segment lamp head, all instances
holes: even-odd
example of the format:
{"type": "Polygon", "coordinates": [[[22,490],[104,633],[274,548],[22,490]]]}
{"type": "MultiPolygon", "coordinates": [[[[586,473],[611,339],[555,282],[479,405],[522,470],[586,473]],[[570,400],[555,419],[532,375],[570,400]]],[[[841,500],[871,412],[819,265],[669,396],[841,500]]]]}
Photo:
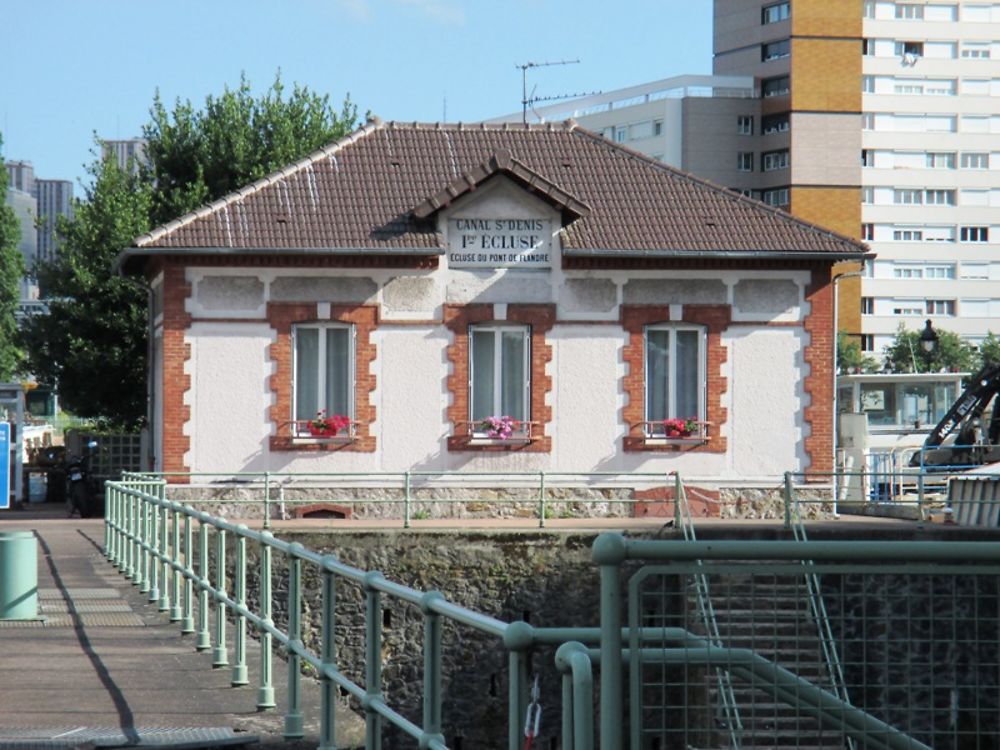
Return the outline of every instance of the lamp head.
{"type": "Polygon", "coordinates": [[[933,352],[937,346],[939,337],[937,332],[933,328],[929,318],[925,323],[925,327],[919,337],[920,344],[923,351],[929,354],[933,352]]]}

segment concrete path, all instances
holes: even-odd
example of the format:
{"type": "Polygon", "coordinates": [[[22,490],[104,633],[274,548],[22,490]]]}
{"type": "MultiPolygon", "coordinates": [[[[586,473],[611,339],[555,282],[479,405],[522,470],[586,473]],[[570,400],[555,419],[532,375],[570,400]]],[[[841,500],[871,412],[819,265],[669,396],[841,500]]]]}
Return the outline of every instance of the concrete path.
{"type": "MultiPolygon", "coordinates": [[[[316,747],[318,736],[318,686],[306,680],[304,692],[305,741],[288,744],[282,738],[283,725],[285,662],[275,659],[273,671],[278,708],[265,712],[256,711],[257,641],[248,641],[250,686],[230,688],[231,668],[213,669],[211,652],[195,652],[193,635],[181,636],[180,630],[103,557],[103,520],[66,519],[60,510],[5,511],[0,517],[0,530],[33,530],[37,536],[39,603],[43,620],[32,622],[0,622],[0,748],[23,747],[25,738],[84,737],[87,729],[116,730],[133,744],[166,744],[170,737],[150,742],[151,728],[226,728],[242,738],[256,736],[262,744],[286,747],[316,747]]],[[[338,746],[354,747],[363,735],[363,721],[345,709],[338,721],[338,746]]]]}

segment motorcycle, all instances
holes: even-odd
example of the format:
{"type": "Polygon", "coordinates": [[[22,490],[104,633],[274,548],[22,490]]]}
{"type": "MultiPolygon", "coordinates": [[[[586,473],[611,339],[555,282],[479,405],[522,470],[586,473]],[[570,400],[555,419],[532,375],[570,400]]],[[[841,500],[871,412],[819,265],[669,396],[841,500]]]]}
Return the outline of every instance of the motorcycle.
{"type": "Polygon", "coordinates": [[[96,507],[95,497],[96,493],[93,480],[90,473],[90,460],[93,449],[97,447],[98,443],[92,440],[85,444],[82,456],[72,455],[67,463],[66,469],[67,481],[67,511],[69,518],[76,514],[83,518],[87,518],[94,514],[96,507]]]}

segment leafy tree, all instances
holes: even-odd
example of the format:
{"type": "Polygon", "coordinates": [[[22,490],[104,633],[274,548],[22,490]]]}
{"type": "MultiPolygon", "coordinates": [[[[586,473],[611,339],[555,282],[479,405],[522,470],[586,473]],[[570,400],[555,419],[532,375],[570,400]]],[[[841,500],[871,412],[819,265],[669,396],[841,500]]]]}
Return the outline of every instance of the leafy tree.
{"type": "Polygon", "coordinates": [[[846,331],[840,330],[837,335],[837,364],[840,371],[857,370],[867,373],[878,372],[881,368],[877,359],[864,354],[859,343],[850,337],[846,331]]]}
{"type": "Polygon", "coordinates": [[[327,99],[296,85],[287,98],[279,75],[262,97],[254,98],[245,76],[236,90],[225,89],[220,97],[207,96],[203,110],[178,100],[169,113],[157,93],[150,112],[151,122],[144,127],[149,165],[139,170],[123,169],[110,160],[96,162],[90,169],[95,181],[73,219],[59,224],[63,247],[57,260],[40,270],[40,281],[53,294],[49,315],[34,318],[24,334],[32,369],[43,383],[57,385],[62,403],[75,414],[117,426],[136,426],[146,415],[147,296],[141,280],[120,278],[113,271],[113,259],[140,234],[300,158],[350,132],[356,124],[356,109],[347,98],[339,114],[330,107],[327,99]]]}
{"type": "MultiPolygon", "coordinates": [[[[21,238],[20,225],[12,207],[6,204],[7,172],[4,168],[0,174],[0,381],[10,381],[16,373],[22,360],[22,352],[18,344],[16,313],[20,295],[20,282],[25,272],[24,260],[19,247],[21,238]]],[[[0,137],[0,164],[3,164],[2,151],[2,137],[0,137]]]]}
{"type": "Polygon", "coordinates": [[[987,335],[979,348],[983,366],[990,364],[1000,364],[1000,340],[989,330],[987,335]]]}
{"type": "Polygon", "coordinates": [[[895,339],[885,350],[885,361],[891,371],[896,373],[919,372],[935,372],[944,370],[976,372],[980,366],[980,357],[975,348],[953,332],[941,329],[935,329],[938,335],[938,342],[933,352],[927,353],[922,349],[920,339],[920,331],[909,331],[900,323],[895,339]]]}
{"type": "Polygon", "coordinates": [[[148,230],[152,189],[142,177],[119,167],[112,156],[91,166],[94,182],[86,191],[86,201],[77,204],[74,220],[59,222],[61,241],[58,259],[39,266],[39,280],[49,294],[49,314],[28,319],[23,334],[31,370],[44,382],[57,384],[63,406],[75,414],[118,425],[134,424],[145,412],[146,318],[146,293],[140,280],[118,276],[111,271],[115,257],[137,236],[148,230]]]}

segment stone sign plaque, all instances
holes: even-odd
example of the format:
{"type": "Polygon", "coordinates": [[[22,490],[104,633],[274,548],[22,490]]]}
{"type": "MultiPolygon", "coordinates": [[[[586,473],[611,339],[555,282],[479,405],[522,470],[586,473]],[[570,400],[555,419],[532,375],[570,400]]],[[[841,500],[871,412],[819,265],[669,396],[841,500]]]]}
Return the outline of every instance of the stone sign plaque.
{"type": "Polygon", "coordinates": [[[448,221],[448,266],[454,268],[552,268],[552,232],[551,221],[546,219],[505,219],[453,218],[448,221]]]}

